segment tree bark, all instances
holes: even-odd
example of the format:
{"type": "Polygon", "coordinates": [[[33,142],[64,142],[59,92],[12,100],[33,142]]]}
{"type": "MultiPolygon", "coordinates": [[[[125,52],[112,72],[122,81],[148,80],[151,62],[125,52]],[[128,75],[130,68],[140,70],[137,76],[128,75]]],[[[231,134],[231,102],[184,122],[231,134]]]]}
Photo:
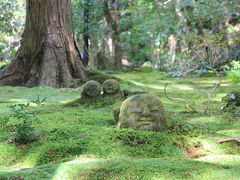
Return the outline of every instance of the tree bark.
{"type": "Polygon", "coordinates": [[[151,55],[152,69],[155,70],[157,69],[157,61],[155,49],[156,32],[158,21],[159,16],[158,15],[158,10],[159,6],[158,5],[158,1],[156,0],[154,0],[154,17],[152,29],[151,38],[151,43],[150,47],[151,55]]]}
{"type": "Polygon", "coordinates": [[[80,59],[80,54],[75,43],[73,30],[71,8],[71,0],[26,0],[27,4],[26,13],[26,19],[25,28],[20,48],[17,53],[15,58],[9,66],[4,71],[2,77],[0,77],[0,85],[23,86],[31,87],[36,86],[49,86],[58,88],[63,87],[71,87],[73,78],[85,78],[84,68],[80,59]]]}
{"type": "Polygon", "coordinates": [[[89,33],[89,21],[90,5],[90,1],[88,0],[84,0],[84,10],[83,15],[84,21],[83,38],[84,43],[83,50],[84,51],[83,54],[83,61],[82,61],[84,66],[87,66],[89,61],[89,38],[90,40],[89,33]]]}
{"type": "Polygon", "coordinates": [[[116,11],[119,11],[119,0],[115,0],[107,1],[109,0],[104,0],[103,5],[103,13],[107,23],[111,30],[111,33],[110,33],[112,41],[112,51],[113,67],[114,65],[113,70],[118,71],[122,71],[122,52],[120,36],[120,30],[119,26],[120,16],[118,12],[116,11]],[[111,7],[117,12],[113,12],[116,14],[111,14],[109,4],[110,2],[111,7]]]}

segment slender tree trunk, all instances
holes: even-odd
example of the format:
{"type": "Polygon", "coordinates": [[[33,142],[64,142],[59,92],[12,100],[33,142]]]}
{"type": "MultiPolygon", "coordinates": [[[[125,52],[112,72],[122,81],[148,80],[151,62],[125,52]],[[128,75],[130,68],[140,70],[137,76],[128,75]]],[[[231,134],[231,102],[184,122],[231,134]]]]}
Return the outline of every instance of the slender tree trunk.
{"type": "Polygon", "coordinates": [[[175,36],[176,35],[171,34],[168,39],[169,52],[170,56],[169,58],[170,64],[173,68],[174,62],[175,64],[176,54],[177,44],[177,40],[175,36]]]}
{"type": "Polygon", "coordinates": [[[3,74],[0,78],[0,85],[11,85],[16,86],[21,85],[25,85],[30,87],[35,86],[43,85],[55,87],[71,87],[73,78],[84,78],[85,76],[83,66],[80,60],[80,54],[76,46],[73,34],[71,7],[71,0],[27,0],[26,17],[25,29],[21,43],[21,46],[17,53],[15,58],[9,66],[5,69],[3,74]]]}
{"type": "Polygon", "coordinates": [[[119,11],[119,0],[115,0],[107,1],[109,0],[104,0],[103,5],[103,10],[104,16],[109,27],[110,27],[111,31],[110,36],[111,34],[112,44],[112,57],[114,64],[113,62],[114,67],[113,70],[118,71],[122,71],[122,52],[120,36],[120,30],[119,26],[120,16],[118,12],[117,11],[119,11]],[[109,6],[109,2],[114,11],[116,11],[114,14],[111,14],[109,6]]]}
{"type": "Polygon", "coordinates": [[[187,24],[187,20],[181,9],[181,2],[183,1],[179,0],[176,0],[175,9],[175,11],[179,20],[179,23],[182,27],[183,32],[186,34],[190,33],[189,32],[188,26],[187,24]]]}
{"type": "Polygon", "coordinates": [[[83,54],[83,61],[82,61],[84,66],[87,66],[89,61],[89,18],[90,8],[89,10],[90,6],[90,1],[88,0],[84,0],[84,11],[83,15],[84,21],[83,38],[84,43],[83,50],[84,51],[83,54]]]}
{"type": "Polygon", "coordinates": [[[158,1],[156,0],[154,0],[154,19],[152,28],[151,39],[151,46],[150,44],[151,55],[152,69],[155,70],[157,69],[157,61],[155,49],[155,48],[156,32],[158,20],[158,11],[157,13],[158,9],[158,1]]]}

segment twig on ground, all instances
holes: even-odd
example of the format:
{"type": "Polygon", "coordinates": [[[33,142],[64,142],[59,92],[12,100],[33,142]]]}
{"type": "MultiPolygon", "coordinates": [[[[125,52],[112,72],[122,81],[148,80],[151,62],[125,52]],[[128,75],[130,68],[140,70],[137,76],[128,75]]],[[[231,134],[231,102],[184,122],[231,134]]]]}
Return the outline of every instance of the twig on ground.
{"type": "Polygon", "coordinates": [[[167,99],[175,101],[173,100],[177,100],[185,103],[186,106],[189,110],[190,108],[193,113],[197,113],[196,109],[192,106],[190,105],[191,101],[189,100],[184,99],[180,98],[171,98],[168,96],[166,91],[168,83],[167,82],[164,89],[164,93],[167,99]]]}
{"type": "Polygon", "coordinates": [[[220,139],[216,142],[218,143],[222,143],[227,142],[235,141],[239,143],[240,143],[240,139],[236,138],[228,138],[226,139],[220,139]]]}
{"type": "Polygon", "coordinates": [[[211,91],[209,91],[207,97],[208,95],[208,102],[206,107],[204,111],[204,114],[206,114],[209,108],[211,101],[211,96],[214,91],[222,84],[222,83],[221,79],[220,82],[215,85],[211,91]]]}

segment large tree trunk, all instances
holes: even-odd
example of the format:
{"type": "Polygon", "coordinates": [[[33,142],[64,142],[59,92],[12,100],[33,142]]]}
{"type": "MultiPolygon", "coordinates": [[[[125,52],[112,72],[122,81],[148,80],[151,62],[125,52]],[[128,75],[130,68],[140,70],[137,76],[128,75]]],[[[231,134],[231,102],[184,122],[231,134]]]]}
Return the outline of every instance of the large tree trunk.
{"type": "Polygon", "coordinates": [[[3,74],[0,78],[0,85],[11,85],[16,86],[20,85],[32,87],[42,85],[60,88],[61,87],[71,87],[73,78],[84,78],[85,76],[83,66],[80,59],[80,54],[78,50],[74,39],[73,32],[71,9],[71,0],[27,0],[26,17],[25,29],[20,49],[19,49],[15,58],[9,66],[4,70],[3,74]]]}

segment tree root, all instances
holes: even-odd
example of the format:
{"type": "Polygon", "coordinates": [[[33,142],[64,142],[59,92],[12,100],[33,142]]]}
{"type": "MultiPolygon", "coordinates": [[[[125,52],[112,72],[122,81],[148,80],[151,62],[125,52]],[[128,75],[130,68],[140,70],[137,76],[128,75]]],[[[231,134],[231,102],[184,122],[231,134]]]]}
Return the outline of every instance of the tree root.
{"type": "Polygon", "coordinates": [[[239,143],[240,143],[240,139],[236,138],[228,138],[226,139],[220,139],[216,142],[219,143],[221,144],[222,143],[228,142],[235,141],[239,143]]]}

